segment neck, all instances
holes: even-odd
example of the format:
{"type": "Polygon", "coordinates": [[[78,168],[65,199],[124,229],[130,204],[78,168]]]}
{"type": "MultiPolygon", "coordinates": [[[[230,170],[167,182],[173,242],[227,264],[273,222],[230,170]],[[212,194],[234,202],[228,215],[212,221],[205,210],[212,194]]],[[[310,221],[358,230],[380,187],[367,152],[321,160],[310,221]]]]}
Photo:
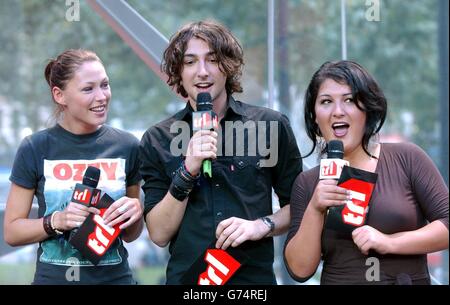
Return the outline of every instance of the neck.
{"type": "Polygon", "coordinates": [[[227,108],[228,102],[227,95],[223,96],[225,97],[220,96],[215,99],[213,103],[213,111],[218,115],[219,121],[224,117],[227,108]]]}
{"type": "Polygon", "coordinates": [[[79,135],[88,134],[92,133],[99,129],[102,125],[94,126],[87,125],[85,126],[77,125],[72,123],[72,124],[63,120],[59,122],[60,126],[67,130],[68,131],[73,134],[79,135]]]}
{"type": "Polygon", "coordinates": [[[369,150],[370,155],[367,154],[361,146],[357,149],[344,155],[344,159],[348,161],[352,167],[358,168],[374,172],[376,167],[380,152],[380,144],[374,144],[369,150]]]}

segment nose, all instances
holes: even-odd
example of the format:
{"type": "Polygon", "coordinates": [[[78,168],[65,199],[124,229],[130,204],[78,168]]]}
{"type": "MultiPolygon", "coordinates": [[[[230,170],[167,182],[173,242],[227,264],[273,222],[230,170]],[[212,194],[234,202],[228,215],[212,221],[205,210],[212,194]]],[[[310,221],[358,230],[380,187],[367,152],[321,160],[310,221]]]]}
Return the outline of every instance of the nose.
{"type": "Polygon", "coordinates": [[[102,88],[97,88],[95,92],[95,100],[97,100],[97,101],[106,99],[106,94],[102,88]]]}
{"type": "Polygon", "coordinates": [[[333,116],[337,117],[341,117],[345,115],[345,111],[343,106],[344,106],[342,102],[338,101],[334,103],[333,113],[333,116]]]}
{"type": "Polygon", "coordinates": [[[207,64],[208,63],[204,60],[199,60],[198,65],[197,73],[199,77],[203,78],[208,76],[209,74],[207,64]]]}

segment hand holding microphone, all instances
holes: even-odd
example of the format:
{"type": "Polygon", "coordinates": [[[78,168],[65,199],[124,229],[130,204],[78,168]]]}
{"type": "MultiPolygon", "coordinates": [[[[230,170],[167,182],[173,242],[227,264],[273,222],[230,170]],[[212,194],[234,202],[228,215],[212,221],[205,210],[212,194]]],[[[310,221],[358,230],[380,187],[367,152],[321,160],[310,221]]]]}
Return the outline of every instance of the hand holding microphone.
{"type": "Polygon", "coordinates": [[[63,212],[62,217],[63,224],[61,229],[72,230],[70,233],[70,239],[77,232],[77,228],[81,225],[89,214],[90,213],[99,214],[98,210],[91,207],[96,205],[100,198],[101,192],[97,187],[100,177],[100,170],[97,168],[92,166],[88,166],[83,177],[82,184],[78,183],[75,186],[70,203],[63,212]]]}
{"type": "Polygon", "coordinates": [[[69,231],[71,230],[76,232],[77,228],[84,222],[87,216],[91,213],[95,214],[99,214],[99,210],[93,207],[88,207],[84,205],[78,203],[70,202],[68,206],[62,211],[58,211],[54,216],[52,224],[57,231],[69,231]]]}
{"type": "MultiPolygon", "coordinates": [[[[197,94],[197,111],[193,112],[192,121],[193,131],[196,132],[193,139],[192,148],[190,143],[191,152],[193,156],[200,157],[202,161],[202,171],[204,175],[211,178],[212,176],[212,166],[211,159],[216,158],[217,146],[217,133],[213,131],[218,130],[218,115],[211,109],[213,108],[211,95],[206,92],[197,94]]],[[[192,174],[196,174],[196,165],[194,169],[189,168],[192,174]]]]}
{"type": "Polygon", "coordinates": [[[348,199],[349,199],[347,190],[341,187],[337,186],[337,181],[339,178],[344,165],[348,165],[348,161],[343,160],[344,150],[342,141],[338,140],[331,140],[327,145],[327,158],[322,159],[320,163],[320,180],[317,185],[311,199],[311,203],[314,208],[322,214],[327,212],[328,209],[337,206],[345,205],[348,199]]]}
{"type": "Polygon", "coordinates": [[[337,186],[337,180],[320,180],[316,186],[312,197],[310,203],[314,209],[322,214],[324,214],[331,208],[342,206],[346,204],[349,199],[349,194],[347,190],[341,187],[337,186]]]}
{"type": "MultiPolygon", "coordinates": [[[[335,181],[337,180],[337,184],[340,190],[345,190],[347,195],[344,204],[333,204],[330,201],[327,218],[325,226],[330,229],[346,233],[350,232],[355,228],[363,225],[366,221],[369,203],[377,178],[377,174],[359,169],[350,167],[348,161],[343,160],[344,151],[342,141],[337,140],[333,140],[328,143],[327,150],[328,159],[321,159],[320,170],[320,181],[318,185],[319,190],[324,187],[323,184],[332,184],[336,185],[335,181]],[[332,182],[324,182],[329,179],[335,180],[332,182]]],[[[329,193],[327,198],[321,198],[321,202],[325,202],[329,200],[341,199],[341,197],[329,193]]]]}

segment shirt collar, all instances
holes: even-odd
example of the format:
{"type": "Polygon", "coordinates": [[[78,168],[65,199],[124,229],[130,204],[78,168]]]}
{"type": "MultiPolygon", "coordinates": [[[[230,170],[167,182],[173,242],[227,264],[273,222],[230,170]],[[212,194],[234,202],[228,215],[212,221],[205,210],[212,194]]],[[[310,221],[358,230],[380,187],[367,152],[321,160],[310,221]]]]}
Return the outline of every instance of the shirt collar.
{"type": "Polygon", "coordinates": [[[230,110],[236,114],[242,116],[246,115],[245,114],[245,110],[243,108],[241,103],[236,102],[232,96],[230,95],[228,99],[228,102],[227,109],[225,113],[227,115],[230,110]]]}
{"type": "Polygon", "coordinates": [[[193,110],[193,109],[190,104],[190,102],[186,102],[186,104],[185,108],[175,114],[174,117],[178,120],[184,120],[186,121],[188,116],[191,117],[193,110]]]}

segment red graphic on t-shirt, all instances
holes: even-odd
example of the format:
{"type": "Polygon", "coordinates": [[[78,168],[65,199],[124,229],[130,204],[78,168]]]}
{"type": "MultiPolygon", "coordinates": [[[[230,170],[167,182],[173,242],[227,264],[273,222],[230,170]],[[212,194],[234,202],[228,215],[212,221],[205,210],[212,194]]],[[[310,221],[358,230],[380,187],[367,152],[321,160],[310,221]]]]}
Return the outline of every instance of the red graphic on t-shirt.
{"type": "Polygon", "coordinates": [[[116,171],[118,164],[117,160],[116,161],[108,162],[84,163],[68,163],[62,162],[54,166],[53,170],[53,174],[56,179],[61,180],[68,180],[73,179],[73,181],[82,181],[84,173],[88,166],[93,166],[100,169],[103,175],[102,176],[103,179],[112,180],[116,180],[116,171]]]}

